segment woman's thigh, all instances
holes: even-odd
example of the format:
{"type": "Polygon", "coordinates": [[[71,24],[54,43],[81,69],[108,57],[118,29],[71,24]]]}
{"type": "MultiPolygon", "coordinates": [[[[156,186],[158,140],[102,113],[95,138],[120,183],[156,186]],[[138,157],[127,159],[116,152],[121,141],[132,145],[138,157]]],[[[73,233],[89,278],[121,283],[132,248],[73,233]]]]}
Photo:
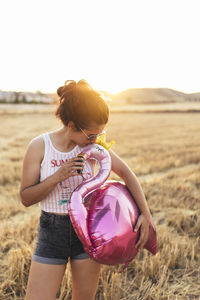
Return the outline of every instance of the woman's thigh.
{"type": "Polygon", "coordinates": [[[26,296],[25,300],[55,300],[57,291],[58,291],[64,275],[66,267],[66,265],[54,265],[39,263],[35,261],[32,261],[30,270],[27,288],[26,296]]]}
{"type": "Polygon", "coordinates": [[[96,290],[97,290],[100,271],[101,265],[89,258],[86,259],[78,260],[75,259],[70,261],[71,266],[72,280],[72,300],[92,300],[95,298],[96,290]]]}

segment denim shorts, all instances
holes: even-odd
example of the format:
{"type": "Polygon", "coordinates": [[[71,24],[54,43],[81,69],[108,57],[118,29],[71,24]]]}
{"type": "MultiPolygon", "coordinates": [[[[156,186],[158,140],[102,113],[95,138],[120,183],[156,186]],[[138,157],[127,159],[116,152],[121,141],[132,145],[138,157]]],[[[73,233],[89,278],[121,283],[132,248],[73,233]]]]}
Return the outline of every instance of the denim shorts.
{"type": "Polygon", "coordinates": [[[38,237],[36,245],[34,252],[32,256],[32,260],[42,263],[49,264],[58,265],[67,264],[69,257],[72,261],[72,259],[85,259],[89,257],[84,250],[83,246],[75,232],[70,219],[69,215],[60,215],[46,212],[42,210],[38,229],[38,237]]]}

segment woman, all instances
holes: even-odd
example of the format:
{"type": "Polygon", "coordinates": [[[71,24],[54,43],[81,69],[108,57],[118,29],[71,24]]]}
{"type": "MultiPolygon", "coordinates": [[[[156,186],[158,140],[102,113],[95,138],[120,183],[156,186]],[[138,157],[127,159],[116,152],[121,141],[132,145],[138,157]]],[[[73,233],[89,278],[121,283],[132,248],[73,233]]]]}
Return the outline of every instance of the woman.
{"type": "MultiPolygon", "coordinates": [[[[100,271],[100,264],[90,259],[85,252],[81,243],[74,231],[68,213],[67,204],[74,189],[83,182],[83,177],[88,178],[93,176],[94,166],[93,160],[84,161],[77,157],[84,146],[95,143],[97,137],[102,134],[109,118],[109,109],[99,92],[95,91],[84,79],[77,82],[68,79],[63,87],[58,88],[57,93],[60,98],[60,103],[55,114],[62,122],[62,127],[56,130],[34,138],[29,145],[24,159],[23,170],[20,192],[22,203],[27,207],[39,202],[41,209],[38,238],[31,263],[26,296],[25,300],[50,300],[55,298],[65,272],[67,262],[70,257],[72,277],[72,300],[93,300],[96,293],[100,271]]],[[[147,240],[150,221],[150,213],[141,187],[136,177],[126,164],[113,151],[109,150],[112,163],[112,169],[125,183],[135,199],[140,210],[141,214],[136,225],[135,230],[141,229],[140,238],[136,245],[140,250],[147,240]]]]}

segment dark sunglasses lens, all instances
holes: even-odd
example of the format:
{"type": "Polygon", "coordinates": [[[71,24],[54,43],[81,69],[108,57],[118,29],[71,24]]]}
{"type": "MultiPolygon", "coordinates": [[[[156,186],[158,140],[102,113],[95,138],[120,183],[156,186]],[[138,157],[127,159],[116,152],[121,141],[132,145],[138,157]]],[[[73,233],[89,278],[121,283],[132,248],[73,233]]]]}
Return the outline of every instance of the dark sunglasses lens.
{"type": "Polygon", "coordinates": [[[88,140],[92,140],[92,139],[97,137],[97,135],[90,135],[88,138],[88,140]]]}
{"type": "Polygon", "coordinates": [[[93,138],[97,138],[97,137],[102,135],[106,132],[104,130],[102,133],[98,134],[90,135],[88,138],[88,140],[92,140],[93,138]]]}

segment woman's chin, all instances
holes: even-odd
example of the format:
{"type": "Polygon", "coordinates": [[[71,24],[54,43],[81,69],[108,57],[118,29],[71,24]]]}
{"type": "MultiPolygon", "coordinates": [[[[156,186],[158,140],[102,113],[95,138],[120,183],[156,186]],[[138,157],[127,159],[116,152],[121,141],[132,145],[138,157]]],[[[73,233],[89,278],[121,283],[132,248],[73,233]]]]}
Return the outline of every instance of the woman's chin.
{"type": "Polygon", "coordinates": [[[93,144],[94,143],[86,143],[78,145],[81,147],[85,147],[93,144]]]}
{"type": "Polygon", "coordinates": [[[87,146],[89,144],[83,143],[85,144],[78,144],[78,146],[82,148],[87,146]]]}

